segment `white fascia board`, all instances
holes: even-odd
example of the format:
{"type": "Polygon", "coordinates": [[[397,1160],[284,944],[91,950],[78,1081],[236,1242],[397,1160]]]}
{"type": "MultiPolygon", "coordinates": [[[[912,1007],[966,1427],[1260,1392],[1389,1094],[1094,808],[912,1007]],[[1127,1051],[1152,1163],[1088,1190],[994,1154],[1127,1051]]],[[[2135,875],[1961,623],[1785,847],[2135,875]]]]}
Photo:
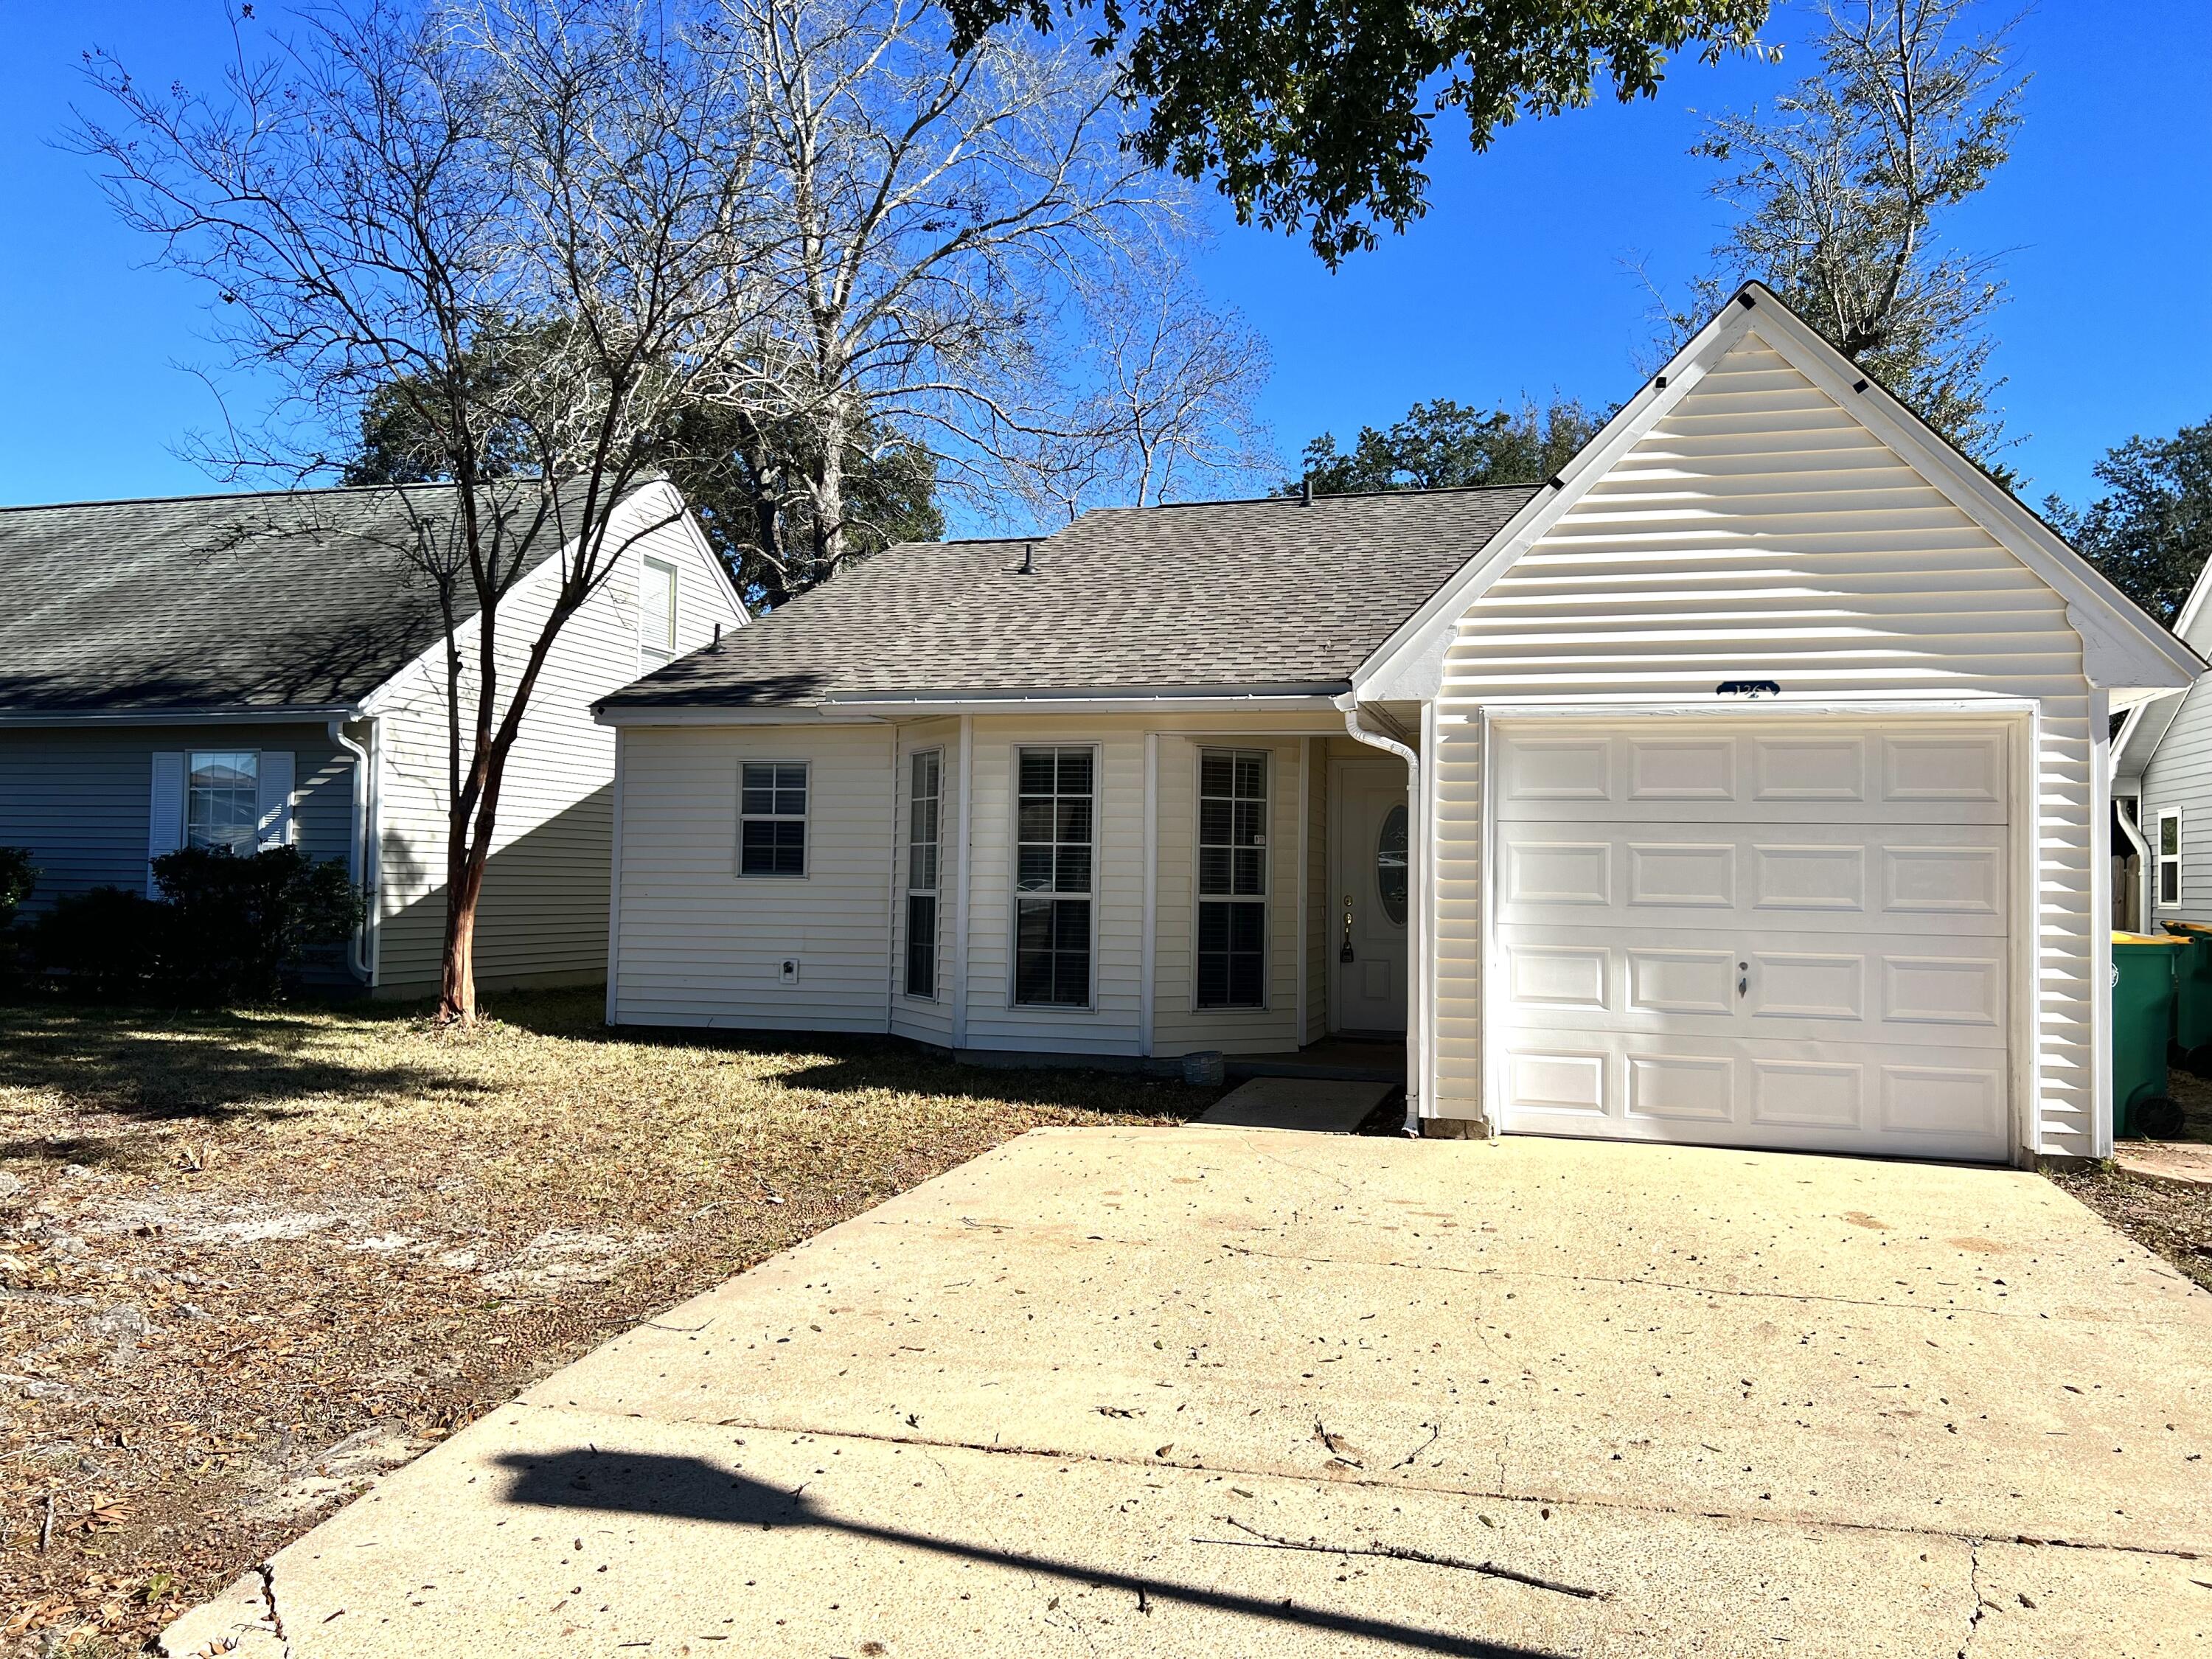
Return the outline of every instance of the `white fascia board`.
{"type": "Polygon", "coordinates": [[[1358,699],[1431,698],[1437,694],[1457,618],[1698,383],[1719,359],[1752,331],[1842,408],[1850,411],[1929,483],[2029,568],[2066,603],[2069,623],[2082,640],[2084,675],[2094,686],[2121,691],[2185,688],[2207,670],[2203,658],[2146,615],[2012,495],[1985,476],[1801,320],[1763,284],[1748,283],[1656,374],[1558,475],[1561,487],[1535,497],[1353,675],[1358,699]]]}
{"type": "Polygon", "coordinates": [[[1335,697],[1326,694],[1174,693],[1090,696],[1071,692],[1046,692],[1011,696],[971,696],[933,695],[904,698],[872,695],[827,696],[824,709],[899,718],[933,717],[943,714],[1047,714],[1186,713],[1275,714],[1286,712],[1331,714],[1337,707],[1335,697]]]}
{"type": "Polygon", "coordinates": [[[594,723],[611,727],[763,726],[805,726],[878,724],[884,721],[876,714],[830,709],[817,705],[751,708],[706,706],[631,705],[594,709],[594,723]]]}
{"type": "Polygon", "coordinates": [[[1754,309],[1732,302],[1695,334],[1559,472],[1558,487],[1540,491],[1354,672],[1352,701],[1432,700],[1441,687],[1443,658],[1454,640],[1457,619],[1674,407],[1752,328],[1754,309]]]}
{"type": "Polygon", "coordinates": [[[2116,691],[2186,688],[2208,670],[2205,660],[2175,635],[2155,623],[2038,517],[1851,363],[1761,285],[1753,284],[1758,331],[1765,341],[1839,405],[1850,411],[1936,489],[2066,601],[2069,620],[2082,641],[2084,676],[2093,686],[2116,691]]]}
{"type": "Polygon", "coordinates": [[[2129,710],[2112,745],[2111,765],[2113,778],[2138,777],[2144,772],[2180,710],[2186,696],[2185,691],[2165,693],[2136,704],[2129,710]]]}

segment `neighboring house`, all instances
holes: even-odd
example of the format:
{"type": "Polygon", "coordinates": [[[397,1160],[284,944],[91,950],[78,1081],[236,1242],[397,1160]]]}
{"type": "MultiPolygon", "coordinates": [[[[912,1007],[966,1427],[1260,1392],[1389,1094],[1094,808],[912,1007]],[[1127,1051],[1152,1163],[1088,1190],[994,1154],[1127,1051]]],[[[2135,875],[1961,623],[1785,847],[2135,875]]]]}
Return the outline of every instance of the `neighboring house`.
{"type": "MultiPolygon", "coordinates": [[[[414,517],[437,518],[449,488],[419,486],[201,497],[0,509],[0,844],[29,847],[41,872],[30,908],[103,884],[152,891],[151,860],[185,844],[297,845],[317,860],[343,859],[371,896],[369,920],[348,956],[350,976],[382,994],[435,991],[444,926],[448,750],[443,626],[430,580],[404,556],[414,517]]],[[[671,485],[654,482],[620,503],[616,539],[654,525],[625,550],[605,584],[564,629],[526,714],[508,771],[479,921],[476,963],[482,984],[597,982],[604,974],[614,741],[589,714],[592,701],[746,620],[725,574],[671,485]]],[[[563,547],[547,534],[498,612],[507,683],[550,605],[563,547]]],[[[479,623],[470,604],[454,635],[465,660],[474,654],[479,623]]]]}
{"type": "MultiPolygon", "coordinates": [[[[2112,787],[2118,836],[2112,844],[2116,927],[2147,931],[2170,919],[2212,921],[2212,680],[2200,679],[2184,691],[2167,693],[2133,707],[2112,743],[2112,787]]],[[[2200,654],[2212,650],[2212,606],[2208,606],[2212,564],[2199,575],[2174,624],[2178,637],[2200,654]]]]}
{"type": "Polygon", "coordinates": [[[1754,284],[1705,327],[1547,486],[1097,511],[1045,540],[898,546],[600,705],[620,737],[609,1018],[619,1024],[890,1031],[961,1053],[1159,1059],[1199,1049],[1285,1054],[1337,1032],[1405,1032],[1409,1115],[1435,1133],[1501,1130],[2001,1161],[2103,1153],[2110,1141],[2106,749],[2111,713],[2139,695],[2188,686],[2204,665],[2013,500],[1754,284]]]}

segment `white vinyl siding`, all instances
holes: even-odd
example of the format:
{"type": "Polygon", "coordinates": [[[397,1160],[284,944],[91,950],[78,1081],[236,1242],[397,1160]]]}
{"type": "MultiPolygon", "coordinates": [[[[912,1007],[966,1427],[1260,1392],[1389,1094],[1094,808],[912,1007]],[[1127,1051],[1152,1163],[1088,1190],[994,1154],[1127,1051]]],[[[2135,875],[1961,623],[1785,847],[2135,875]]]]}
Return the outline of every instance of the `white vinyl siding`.
{"type": "MultiPolygon", "coordinates": [[[[480,984],[597,982],[606,972],[614,732],[593,720],[592,704],[638,677],[641,564],[648,556],[678,568],[678,649],[688,653],[738,621],[726,584],[686,526],[674,522],[650,532],[629,548],[606,582],[566,624],[541,676],[509,761],[477,927],[477,967],[480,984]]],[[[398,995],[435,989],[444,930],[448,754],[443,665],[434,653],[379,696],[379,839],[376,957],[379,988],[398,995]]],[[[524,580],[501,608],[502,691],[507,691],[554,597],[543,571],[524,580]]],[[[652,489],[623,511],[657,517],[666,511],[665,495],[652,489]]],[[[474,650],[475,623],[462,626],[464,659],[474,650]]],[[[472,696],[464,684],[464,732],[473,722],[472,696]]],[[[735,805],[734,772],[720,780],[735,805]]]]}
{"type": "Polygon", "coordinates": [[[632,727],[624,734],[624,814],[614,1017],[618,1024],[874,1031],[887,1029],[891,967],[889,915],[893,866],[894,769],[890,735],[881,726],[752,728],[632,727]],[[737,874],[738,769],[747,762],[789,762],[796,756],[808,763],[811,817],[810,872],[805,881],[748,878],[737,874]],[[786,959],[799,964],[790,981],[780,971],[786,959]]]}
{"type": "Polygon", "coordinates": [[[2093,914],[2091,720],[2103,703],[2083,680],[2080,644],[2058,595],[1752,333],[1459,618],[1439,699],[1435,804],[1434,1097],[1425,1110],[1449,1118],[1482,1116],[1480,991],[1482,797],[1477,714],[1481,705],[1545,701],[1594,704],[1673,699],[1711,707],[1720,681],[1771,678],[1794,699],[1850,700],[2017,698],[2040,706],[2033,796],[2039,802],[2035,993],[2040,1009],[2039,1091],[2029,1130],[2040,1151],[2089,1154],[2095,1146],[2092,1021],[2093,914]]]}

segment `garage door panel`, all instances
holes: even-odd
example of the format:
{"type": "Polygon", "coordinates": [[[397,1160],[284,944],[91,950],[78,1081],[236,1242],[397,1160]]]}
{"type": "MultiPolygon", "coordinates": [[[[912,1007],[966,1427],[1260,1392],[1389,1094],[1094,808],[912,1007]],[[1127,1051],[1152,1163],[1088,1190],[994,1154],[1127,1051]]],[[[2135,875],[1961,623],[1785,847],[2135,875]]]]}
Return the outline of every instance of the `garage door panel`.
{"type": "Polygon", "coordinates": [[[1831,948],[1807,948],[1803,939],[1731,948],[1685,941],[1678,929],[1579,930],[1569,934],[1541,928],[1505,928],[1497,938],[1504,980],[1503,1015],[1511,1024],[1646,1033],[1678,1030],[1701,1036],[1875,1042],[1917,1047],[2004,1048],[2008,1013],[2007,952],[2002,939],[1836,937],[1831,948]]]}
{"type": "Polygon", "coordinates": [[[2006,732],[1984,725],[1915,722],[1912,730],[1893,732],[1835,730],[1835,721],[1760,719],[1757,729],[1687,731],[1684,721],[1640,720],[1614,731],[1544,721],[1500,732],[1493,749],[1495,815],[1501,822],[1557,817],[1560,805],[1572,803],[1574,817],[1588,821],[1633,821],[1663,805],[1666,817],[1678,822],[1869,823],[2004,823],[2008,817],[2010,748],[2006,732]]]}
{"type": "Polygon", "coordinates": [[[1505,1066],[1509,1121],[1516,1129],[1580,1136],[1797,1147],[1942,1158],[1989,1158],[2004,1146],[2008,1064],[2002,1050],[1962,1051],[1937,1057],[1895,1045],[1703,1040],[1677,1034],[1660,1037],[1535,1029],[1515,1032],[1505,1066]]]}
{"type": "Polygon", "coordinates": [[[2002,826],[1877,826],[1845,837],[1838,827],[1683,825],[1638,823],[1611,825],[1532,821],[1497,824],[1498,920],[1505,925],[1569,926],[1658,921],[1690,929],[1922,932],[1997,936],[2005,932],[2009,861],[2002,826]]]}
{"type": "Polygon", "coordinates": [[[1504,1127],[1579,1135],[1994,1159],[2010,1151],[2010,731],[1994,723],[1838,718],[1501,722],[1492,733],[1492,926],[1498,970],[1492,997],[1504,1127]]]}

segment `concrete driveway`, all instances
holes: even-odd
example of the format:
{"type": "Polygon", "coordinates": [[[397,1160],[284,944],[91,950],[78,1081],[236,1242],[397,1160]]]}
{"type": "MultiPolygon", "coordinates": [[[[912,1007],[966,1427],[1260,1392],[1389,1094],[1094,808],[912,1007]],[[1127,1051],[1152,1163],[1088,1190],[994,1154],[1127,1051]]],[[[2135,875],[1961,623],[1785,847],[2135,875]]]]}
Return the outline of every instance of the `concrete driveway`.
{"type": "Polygon", "coordinates": [[[2212,1300],[2044,1181],[2021,1173],[1718,1151],[1518,1140],[1485,1146],[1188,1128],[1039,1131],[829,1232],[607,1345],[387,1480],[168,1635],[169,1651],[308,1656],[654,1654],[857,1656],[1878,1654],[1942,1656],[2203,1653],[2212,1635],[2212,1300]]]}

